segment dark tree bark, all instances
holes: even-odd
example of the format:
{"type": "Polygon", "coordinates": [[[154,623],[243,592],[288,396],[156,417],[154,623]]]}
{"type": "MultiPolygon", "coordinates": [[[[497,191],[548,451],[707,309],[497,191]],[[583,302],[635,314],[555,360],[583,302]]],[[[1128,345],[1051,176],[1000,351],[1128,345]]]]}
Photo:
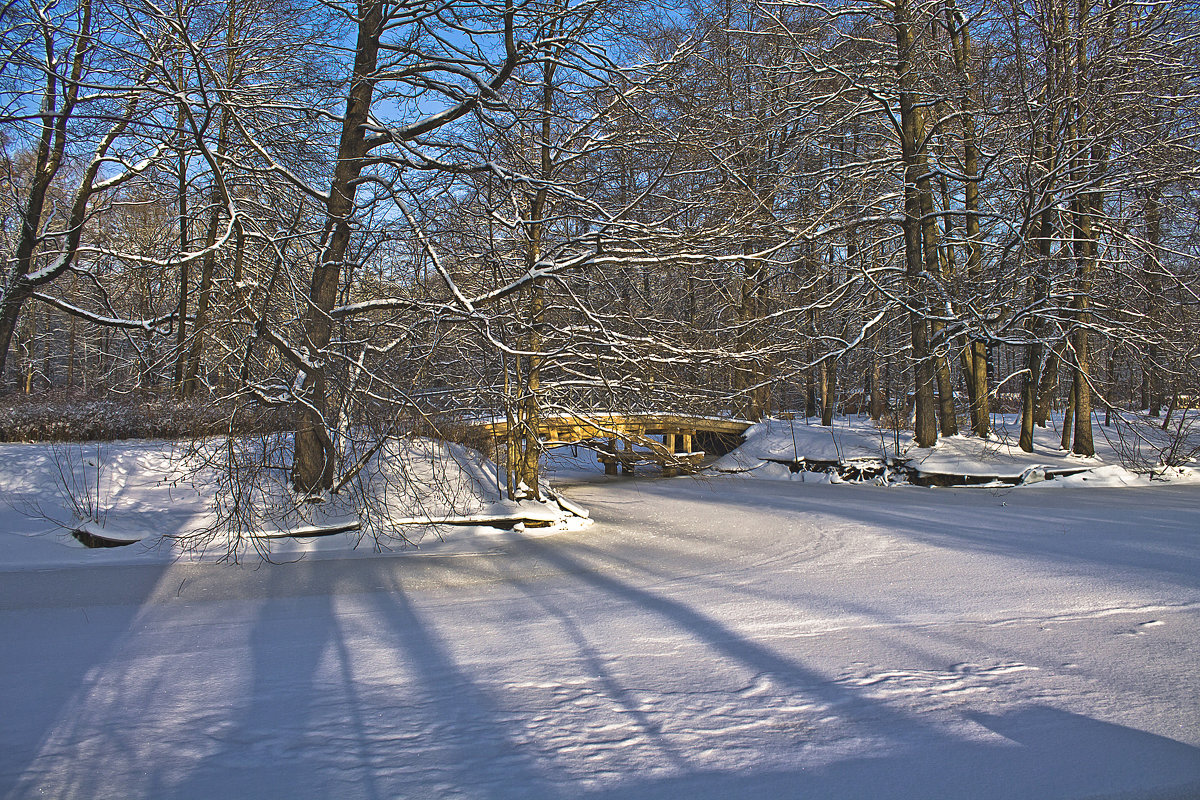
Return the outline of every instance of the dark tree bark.
{"type": "Polygon", "coordinates": [[[925,127],[921,110],[915,105],[917,84],[913,54],[913,40],[907,0],[896,0],[893,9],[893,27],[896,36],[902,154],[905,171],[903,232],[905,245],[906,282],[915,408],[914,438],[918,447],[933,447],[938,437],[934,391],[934,364],[930,350],[927,311],[926,275],[935,275],[938,268],[936,225],[932,212],[932,195],[926,145],[925,127]],[[932,269],[927,269],[926,261],[931,261],[932,269]]]}
{"type": "Polygon", "coordinates": [[[332,320],[329,315],[334,305],[351,239],[356,189],[368,150],[365,127],[369,114],[377,81],[376,66],[383,24],[385,3],[381,0],[366,0],[360,7],[355,57],[332,183],[327,203],[327,222],[323,236],[321,257],[311,276],[308,309],[303,320],[305,368],[303,385],[297,397],[297,427],[294,438],[293,484],[298,491],[312,493],[332,489],[337,458],[326,418],[328,407],[325,352],[332,335],[332,320]]]}

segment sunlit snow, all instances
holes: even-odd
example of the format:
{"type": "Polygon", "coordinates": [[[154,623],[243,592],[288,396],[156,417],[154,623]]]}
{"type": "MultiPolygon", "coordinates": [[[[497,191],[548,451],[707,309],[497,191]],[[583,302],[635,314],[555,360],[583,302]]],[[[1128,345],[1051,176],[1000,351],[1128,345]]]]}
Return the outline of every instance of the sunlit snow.
{"type": "MultiPolygon", "coordinates": [[[[6,797],[129,798],[296,797],[383,798],[1192,798],[1200,796],[1200,490],[1191,480],[1151,481],[1101,456],[1094,472],[1109,487],[1060,479],[1019,487],[961,488],[832,484],[760,457],[789,459],[795,422],[761,431],[730,461],[771,463],[808,480],[756,480],[756,471],[684,477],[604,477],[586,450],[563,449],[554,463],[559,489],[594,520],[588,527],[499,531],[479,525],[426,530],[420,547],[380,552],[351,533],[300,541],[276,564],[230,565],[142,545],[88,551],[45,519],[0,507],[0,667],[0,795],[6,797]]],[[[203,484],[159,482],[169,465],[159,444],[104,445],[106,524],[145,535],[181,531],[206,513],[203,484]]],[[[7,500],[27,512],[35,499],[47,517],[69,513],[55,487],[56,463],[47,446],[3,445],[0,479],[7,500]]],[[[983,464],[965,440],[944,445],[959,467],[983,464]]],[[[830,430],[806,426],[795,442],[830,438],[830,430]]]]}

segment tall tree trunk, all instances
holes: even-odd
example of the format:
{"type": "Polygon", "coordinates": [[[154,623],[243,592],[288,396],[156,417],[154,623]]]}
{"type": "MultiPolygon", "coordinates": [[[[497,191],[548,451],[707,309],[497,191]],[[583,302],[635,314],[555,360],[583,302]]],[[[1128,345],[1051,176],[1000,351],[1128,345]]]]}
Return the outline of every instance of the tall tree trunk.
{"type": "MultiPolygon", "coordinates": [[[[539,439],[541,396],[541,375],[544,358],[542,354],[545,305],[545,290],[540,279],[532,283],[527,310],[529,331],[526,348],[528,353],[522,399],[519,407],[520,431],[519,462],[518,466],[519,484],[524,484],[525,490],[536,499],[540,499],[540,444],[539,439]]],[[[541,258],[547,195],[544,189],[538,191],[531,206],[528,233],[527,267],[532,270],[541,258]]],[[[547,145],[543,144],[543,172],[548,175],[549,170],[547,145]]],[[[549,114],[547,110],[546,121],[547,129],[549,114]]]]}
{"type": "Polygon", "coordinates": [[[332,335],[332,320],[329,315],[334,306],[351,237],[351,217],[354,212],[356,187],[366,153],[365,128],[374,94],[376,66],[385,3],[381,0],[364,0],[358,25],[356,51],[345,116],[342,123],[337,160],[327,204],[327,220],[319,263],[314,267],[303,325],[304,349],[308,361],[303,368],[303,384],[297,396],[292,481],[298,492],[315,493],[333,488],[336,454],[326,418],[329,403],[326,369],[327,357],[325,352],[332,335]]]}
{"type": "MultiPolygon", "coordinates": [[[[943,224],[943,244],[940,249],[941,259],[941,275],[944,283],[951,284],[957,277],[957,254],[952,241],[954,234],[952,222],[952,199],[949,177],[945,171],[941,171],[938,178],[943,224]]],[[[952,398],[953,382],[950,362],[947,357],[939,355],[937,361],[937,376],[942,436],[958,434],[956,414],[952,398]]],[[[969,409],[976,406],[975,385],[971,379],[973,350],[963,341],[958,348],[967,392],[969,409]]],[[[938,134],[936,151],[939,162],[945,162],[951,157],[943,134],[938,134]]],[[[946,120],[952,115],[949,105],[943,98],[934,103],[938,120],[946,120]]],[[[943,323],[935,322],[930,326],[934,337],[938,339],[943,329],[943,323]]]]}
{"type": "MultiPolygon", "coordinates": [[[[1094,223],[1103,215],[1104,203],[1103,176],[1107,173],[1111,147],[1111,131],[1102,134],[1092,129],[1091,104],[1095,98],[1104,96],[1104,77],[1089,75],[1090,13],[1092,0],[1079,0],[1077,10],[1074,70],[1070,96],[1072,117],[1068,130],[1072,142],[1078,141],[1072,162],[1072,172],[1076,179],[1086,181],[1087,188],[1072,199],[1072,211],[1076,264],[1076,292],[1072,307],[1075,312],[1075,329],[1072,338],[1074,371],[1073,392],[1075,400],[1074,439],[1072,450],[1076,455],[1091,456],[1095,454],[1092,426],[1092,403],[1089,373],[1091,360],[1089,334],[1092,319],[1091,303],[1094,275],[1099,257],[1099,237],[1094,223]],[[1085,78],[1094,79],[1095,83],[1087,93],[1083,89],[1085,78]]],[[[1105,20],[1106,29],[1099,45],[1103,47],[1111,37],[1116,18],[1110,13],[1105,20]]]]}
{"type": "MultiPolygon", "coordinates": [[[[1026,373],[1022,383],[1021,429],[1019,445],[1024,452],[1033,452],[1033,431],[1035,424],[1045,428],[1045,413],[1039,414],[1039,391],[1042,375],[1043,346],[1041,338],[1044,327],[1037,310],[1049,297],[1049,264],[1052,251],[1054,228],[1053,185],[1053,151],[1051,145],[1055,127],[1047,123],[1045,137],[1040,136],[1041,127],[1035,129],[1034,150],[1037,157],[1042,184],[1037,191],[1031,192],[1030,213],[1037,211],[1037,217],[1031,226],[1036,235],[1037,261],[1032,289],[1034,313],[1027,326],[1032,340],[1026,351],[1026,373]]],[[[1048,370],[1057,371],[1057,360],[1047,366],[1048,370]]],[[[1046,94],[1051,94],[1051,78],[1048,76],[1046,94]]]]}
{"type": "Polygon", "coordinates": [[[526,492],[535,499],[540,499],[540,432],[541,374],[543,357],[540,352],[542,347],[542,330],[544,323],[544,288],[539,281],[535,281],[531,289],[528,309],[530,328],[528,347],[529,353],[521,409],[522,446],[519,452],[519,482],[524,484],[526,492]]]}
{"type": "Polygon", "coordinates": [[[1082,211],[1077,218],[1077,234],[1082,238],[1077,244],[1078,265],[1077,270],[1076,297],[1072,304],[1075,311],[1076,327],[1071,336],[1073,373],[1072,392],[1075,418],[1072,452],[1078,455],[1091,456],[1095,454],[1091,419],[1092,405],[1089,373],[1091,360],[1089,335],[1092,276],[1095,266],[1095,248],[1090,213],[1082,211]]]}
{"type": "MultiPolygon", "coordinates": [[[[1078,192],[1071,202],[1072,229],[1075,261],[1075,293],[1071,304],[1075,325],[1071,338],[1073,375],[1072,382],[1072,396],[1074,408],[1074,431],[1072,453],[1090,457],[1095,454],[1092,425],[1092,403],[1090,383],[1090,353],[1091,295],[1098,252],[1097,234],[1094,228],[1095,217],[1103,201],[1097,191],[1078,192]]],[[[1087,66],[1087,14],[1091,0],[1081,0],[1079,10],[1074,81],[1069,82],[1072,118],[1067,130],[1069,142],[1083,142],[1091,133],[1089,119],[1076,82],[1081,81],[1087,66]]],[[[1095,167],[1093,149],[1076,146],[1071,165],[1075,180],[1091,181],[1095,167]]]]}
{"type": "Polygon", "coordinates": [[[1056,407],[1060,367],[1065,349],[1065,342],[1060,342],[1051,349],[1041,373],[1039,382],[1035,407],[1035,424],[1039,427],[1046,427],[1051,407],[1056,407]]]}
{"type": "MultiPolygon", "coordinates": [[[[964,217],[968,245],[967,278],[972,287],[982,287],[982,242],[979,207],[979,190],[980,154],[974,114],[976,89],[970,72],[972,45],[966,17],[957,11],[954,0],[945,0],[944,10],[951,41],[953,60],[960,83],[960,117],[963,139],[963,162],[965,178],[964,217]]],[[[987,341],[980,337],[975,337],[970,341],[971,357],[968,361],[969,370],[966,376],[970,389],[972,429],[977,436],[985,438],[990,434],[990,424],[987,341]]]]}
{"type": "MultiPolygon", "coordinates": [[[[194,396],[198,387],[198,377],[206,340],[217,255],[215,248],[224,199],[222,192],[215,186],[212,193],[212,208],[205,240],[205,253],[202,262],[192,339],[187,355],[187,362],[180,388],[182,397],[189,398],[194,396]]],[[[239,266],[235,268],[234,286],[240,284],[240,263],[243,256],[245,238],[241,220],[234,218],[235,245],[233,257],[239,266]]],[[[228,111],[223,110],[218,132],[217,161],[222,162],[228,148],[228,129],[230,122],[228,111]]]]}
{"type": "Polygon", "coordinates": [[[929,242],[931,230],[936,239],[936,222],[933,218],[929,168],[925,146],[925,127],[921,111],[916,105],[917,82],[913,60],[913,41],[907,0],[897,0],[893,5],[893,25],[896,37],[902,154],[905,170],[903,231],[905,244],[906,284],[914,391],[915,416],[914,439],[918,447],[933,447],[938,436],[934,395],[933,363],[929,345],[928,306],[926,283],[927,259],[933,262],[928,274],[936,274],[938,259],[936,241],[929,242]]]}
{"type": "MultiPolygon", "coordinates": [[[[918,193],[920,202],[923,264],[925,276],[938,275],[941,268],[940,257],[942,250],[932,188],[926,152],[921,154],[925,160],[926,174],[924,181],[918,181],[918,193]]],[[[942,436],[958,435],[957,413],[954,400],[953,385],[947,358],[941,353],[931,353],[932,369],[936,383],[938,417],[942,436]]],[[[936,339],[944,328],[942,322],[930,319],[929,326],[930,335],[936,339]]],[[[920,129],[924,129],[924,113],[914,110],[920,122],[920,129]]]]}
{"type": "Polygon", "coordinates": [[[837,363],[835,357],[829,356],[821,364],[822,407],[821,414],[821,424],[826,427],[832,426],[835,407],[837,388],[837,363]]]}
{"type": "MultiPolygon", "coordinates": [[[[190,286],[190,260],[186,257],[181,260],[179,272],[179,287],[177,305],[177,323],[175,349],[175,364],[174,385],[184,398],[189,396],[185,383],[187,354],[186,346],[187,338],[187,321],[190,286]]],[[[188,162],[187,153],[182,144],[183,132],[185,128],[185,113],[181,106],[177,116],[177,135],[180,140],[178,155],[178,200],[179,252],[186,255],[189,247],[188,190],[188,162]]],[[[183,76],[181,67],[179,76],[180,90],[182,92],[183,76]]],[[[177,4],[177,13],[182,19],[182,12],[177,4]]]]}
{"type": "MultiPolygon", "coordinates": [[[[545,357],[542,353],[545,321],[545,288],[541,279],[532,281],[528,307],[529,332],[527,346],[528,355],[523,398],[519,408],[521,435],[518,457],[519,481],[534,499],[540,499],[540,462],[541,446],[539,437],[542,387],[541,380],[545,357]]],[[[555,77],[558,61],[552,57],[542,64],[539,151],[539,177],[543,185],[534,193],[526,226],[527,243],[526,266],[531,272],[536,268],[543,254],[549,196],[546,186],[553,180],[555,167],[552,149],[555,77]]],[[[555,24],[560,35],[564,18],[560,16],[555,24]]]]}
{"type": "Polygon", "coordinates": [[[1160,417],[1163,400],[1163,383],[1161,375],[1159,337],[1162,327],[1161,323],[1163,287],[1158,252],[1161,241],[1162,211],[1158,189],[1148,193],[1144,218],[1146,230],[1146,252],[1143,259],[1143,280],[1148,292],[1147,311],[1148,333],[1151,338],[1143,363],[1143,407],[1148,408],[1151,417],[1160,417]]]}

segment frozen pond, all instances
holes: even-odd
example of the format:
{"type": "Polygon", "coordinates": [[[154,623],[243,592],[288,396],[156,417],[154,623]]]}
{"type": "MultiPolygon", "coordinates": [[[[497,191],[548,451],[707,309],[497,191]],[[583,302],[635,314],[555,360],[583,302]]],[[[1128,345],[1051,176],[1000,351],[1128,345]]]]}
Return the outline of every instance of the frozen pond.
{"type": "Polygon", "coordinates": [[[274,566],[147,562],[14,570],[1,576],[0,789],[3,797],[439,797],[1154,798],[1196,797],[1200,787],[1200,487],[1123,489],[924,489],[760,481],[735,478],[600,479],[567,490],[597,520],[590,528],[539,538],[507,537],[442,552],[312,560],[274,566]]]}

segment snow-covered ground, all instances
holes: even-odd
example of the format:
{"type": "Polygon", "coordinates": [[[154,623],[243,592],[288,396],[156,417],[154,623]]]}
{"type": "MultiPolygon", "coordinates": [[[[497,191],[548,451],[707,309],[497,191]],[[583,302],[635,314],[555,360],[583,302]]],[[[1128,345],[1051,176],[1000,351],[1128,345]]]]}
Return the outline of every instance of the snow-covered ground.
{"type": "MultiPolygon", "coordinates": [[[[507,501],[497,469],[477,452],[459,445],[417,439],[388,447],[355,482],[369,485],[372,506],[365,514],[354,514],[338,501],[321,506],[295,505],[282,470],[265,476],[264,485],[253,489],[228,481],[229,457],[218,442],[200,452],[161,440],[75,444],[0,444],[0,568],[131,563],[164,563],[176,560],[258,560],[261,553],[275,560],[359,557],[381,550],[410,549],[444,552],[473,547],[505,533],[487,523],[522,521],[553,525],[557,531],[587,524],[586,511],[551,493],[544,503],[507,501]],[[132,545],[106,550],[87,549],[68,534],[73,530],[132,545]],[[212,528],[230,515],[231,497],[241,498],[235,530],[212,528]],[[341,535],[293,537],[291,533],[351,528],[341,535]]],[[[364,495],[352,483],[343,493],[351,503],[364,495]]]]}
{"type": "MultiPolygon", "coordinates": [[[[965,478],[989,478],[1036,483],[1053,476],[1055,486],[1142,486],[1157,482],[1200,482],[1196,461],[1179,455],[1200,451],[1200,433],[1187,418],[1169,432],[1161,431],[1156,420],[1133,416],[1127,425],[1095,426],[1095,457],[1081,458],[1060,449],[1060,431],[1055,427],[1035,428],[1033,453],[1024,453],[1018,446],[1020,428],[1017,416],[996,416],[989,439],[965,435],[940,438],[934,448],[920,449],[913,447],[911,432],[883,429],[862,418],[841,418],[828,428],[800,419],[774,419],[755,425],[745,433],[746,442],[735,451],[717,460],[711,467],[718,472],[748,474],[758,478],[799,481],[821,480],[811,470],[795,469],[797,462],[888,463],[902,462],[917,473],[965,478]],[[1165,466],[1165,460],[1178,466],[1165,466]]],[[[824,466],[811,468],[823,473],[824,466]]]]}
{"type": "MultiPolygon", "coordinates": [[[[169,549],[85,550],[43,521],[0,510],[0,796],[79,798],[337,797],[342,798],[1200,798],[1200,487],[1187,480],[1134,480],[1126,489],[1053,481],[1012,488],[937,489],[748,479],[744,474],[673,478],[604,478],[584,455],[559,467],[567,497],[590,510],[593,525],[550,535],[460,527],[428,533],[421,548],[381,553],[343,533],[300,562],[235,566],[175,557],[169,549]]],[[[125,483],[105,501],[122,525],[179,530],[205,508],[181,482],[162,506],[143,466],[161,457],[151,445],[113,445],[103,455],[125,483]]],[[[0,446],[0,481],[10,501],[60,514],[51,460],[38,463],[38,447],[0,446]]],[[[741,458],[779,439],[778,430],[751,439],[741,458]]]]}

